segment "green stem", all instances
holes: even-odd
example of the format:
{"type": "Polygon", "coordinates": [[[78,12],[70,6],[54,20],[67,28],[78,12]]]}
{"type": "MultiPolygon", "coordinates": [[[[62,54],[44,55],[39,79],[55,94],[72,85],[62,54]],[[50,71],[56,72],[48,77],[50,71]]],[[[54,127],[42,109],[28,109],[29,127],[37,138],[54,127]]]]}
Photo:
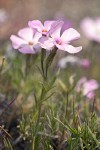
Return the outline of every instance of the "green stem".
{"type": "Polygon", "coordinates": [[[41,103],[38,108],[38,116],[36,124],[35,133],[34,135],[36,136],[38,129],[40,120],[41,114],[41,103]]]}
{"type": "Polygon", "coordinates": [[[37,134],[39,127],[40,120],[41,116],[41,106],[43,105],[39,104],[38,111],[38,115],[36,125],[35,127],[35,131],[33,139],[32,146],[33,147],[32,150],[35,150],[35,145],[37,134]]]}
{"type": "Polygon", "coordinates": [[[69,92],[67,91],[66,104],[65,117],[65,121],[67,117],[68,120],[68,109],[69,97],[69,92]]]}
{"type": "Polygon", "coordinates": [[[45,92],[44,87],[43,85],[42,88],[41,93],[38,106],[38,111],[37,122],[36,123],[34,137],[32,146],[33,144],[34,146],[34,150],[35,150],[35,142],[37,135],[37,131],[38,133],[39,126],[41,115],[42,104],[43,100],[45,97],[47,93],[45,92]]]}
{"type": "MultiPolygon", "coordinates": [[[[37,106],[38,110],[37,109],[38,113],[38,114],[36,123],[34,135],[33,141],[32,145],[33,143],[34,150],[35,150],[35,143],[37,135],[37,133],[39,129],[39,125],[41,117],[41,113],[43,101],[45,99],[48,92],[49,91],[51,90],[46,89],[45,89],[47,85],[48,81],[47,74],[48,74],[48,70],[51,65],[54,58],[56,54],[57,49],[54,49],[54,50],[50,52],[49,56],[46,58],[46,50],[44,49],[42,49],[41,54],[41,68],[42,72],[43,84],[42,86],[40,98],[38,104],[38,108],[37,106]]],[[[51,87],[49,88],[51,89],[51,87]]]]}
{"type": "Polygon", "coordinates": [[[41,51],[41,68],[43,77],[45,80],[45,72],[44,63],[46,56],[46,51],[47,50],[43,49],[41,51]]]}

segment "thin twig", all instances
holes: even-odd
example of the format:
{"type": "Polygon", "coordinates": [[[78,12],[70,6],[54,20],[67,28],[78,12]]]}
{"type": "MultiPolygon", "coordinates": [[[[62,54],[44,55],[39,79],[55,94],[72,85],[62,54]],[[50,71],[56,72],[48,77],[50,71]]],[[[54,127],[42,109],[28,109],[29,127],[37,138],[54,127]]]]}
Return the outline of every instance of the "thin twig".
{"type": "Polygon", "coordinates": [[[12,138],[10,134],[4,129],[0,126],[0,130],[1,130],[5,133],[11,138],[12,138]]]}

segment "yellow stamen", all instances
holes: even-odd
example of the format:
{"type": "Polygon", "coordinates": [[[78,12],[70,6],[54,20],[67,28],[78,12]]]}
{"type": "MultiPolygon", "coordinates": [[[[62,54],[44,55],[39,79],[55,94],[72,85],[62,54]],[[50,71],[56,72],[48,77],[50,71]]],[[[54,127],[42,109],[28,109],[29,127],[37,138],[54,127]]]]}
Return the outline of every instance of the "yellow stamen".
{"type": "Polygon", "coordinates": [[[31,46],[33,45],[33,42],[31,41],[30,40],[28,44],[31,46]]]}
{"type": "Polygon", "coordinates": [[[47,32],[47,30],[45,29],[43,29],[42,32],[47,32]]]}

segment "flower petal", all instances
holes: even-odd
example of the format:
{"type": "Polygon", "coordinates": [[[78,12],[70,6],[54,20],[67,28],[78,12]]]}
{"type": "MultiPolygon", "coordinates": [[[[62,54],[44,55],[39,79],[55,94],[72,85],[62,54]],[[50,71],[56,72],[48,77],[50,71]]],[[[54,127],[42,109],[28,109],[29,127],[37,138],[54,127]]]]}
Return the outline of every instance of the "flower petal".
{"type": "Polygon", "coordinates": [[[43,37],[40,39],[40,46],[45,49],[50,50],[51,50],[54,46],[53,40],[51,38],[43,37]]]}
{"type": "Polygon", "coordinates": [[[24,28],[20,30],[19,30],[18,34],[19,36],[27,41],[31,41],[33,38],[34,31],[30,28],[24,28]]]}
{"type": "Polygon", "coordinates": [[[42,32],[43,27],[44,28],[42,23],[40,22],[42,21],[36,20],[32,20],[34,21],[29,21],[28,23],[29,27],[36,29],[38,30],[36,31],[42,32]]]}
{"type": "Polygon", "coordinates": [[[72,54],[77,53],[82,50],[82,46],[76,47],[73,46],[68,44],[65,44],[64,46],[64,50],[70,53],[74,53],[72,54]]]}
{"type": "Polygon", "coordinates": [[[83,96],[85,96],[90,99],[92,99],[96,96],[95,95],[94,91],[92,91],[87,94],[83,96]]]}
{"type": "Polygon", "coordinates": [[[34,35],[33,40],[34,44],[37,44],[41,36],[41,33],[39,32],[35,32],[34,35]]]}
{"type": "MultiPolygon", "coordinates": [[[[81,22],[80,26],[84,33],[86,37],[87,37],[92,40],[94,40],[95,32],[96,26],[95,21],[88,17],[84,19],[81,21],[81,22]]],[[[97,34],[96,33],[96,35],[97,35],[97,34]]]]}
{"type": "Polygon", "coordinates": [[[52,25],[55,21],[45,21],[44,24],[44,28],[48,31],[49,31],[52,25]]]}
{"type": "Polygon", "coordinates": [[[65,20],[64,18],[64,23],[62,27],[61,32],[62,33],[66,30],[70,28],[72,28],[72,24],[69,20],[65,20]]]}
{"type": "Polygon", "coordinates": [[[49,33],[52,38],[59,38],[60,37],[60,33],[62,26],[64,22],[62,21],[55,21],[52,25],[50,30],[49,33]]]}
{"type": "Polygon", "coordinates": [[[83,87],[86,82],[87,82],[87,78],[86,77],[82,77],[77,83],[76,87],[76,91],[79,92],[85,89],[83,88],[85,87],[83,87]]]}
{"type": "Polygon", "coordinates": [[[99,88],[99,85],[97,81],[93,79],[90,80],[84,84],[85,89],[87,93],[91,91],[93,91],[99,88]]]}
{"type": "Polygon", "coordinates": [[[13,47],[13,48],[18,49],[21,45],[26,44],[26,41],[14,35],[11,35],[10,39],[11,39],[13,47]]]}
{"type": "Polygon", "coordinates": [[[70,29],[65,30],[62,35],[61,37],[63,41],[70,42],[72,41],[80,38],[80,34],[74,29],[72,28],[68,28],[70,29]]]}
{"type": "Polygon", "coordinates": [[[34,54],[35,52],[33,48],[27,45],[21,45],[23,46],[18,49],[21,53],[28,54],[34,54]]]}
{"type": "Polygon", "coordinates": [[[55,43],[55,46],[60,50],[64,50],[64,46],[62,45],[58,45],[60,44],[55,43]]]}

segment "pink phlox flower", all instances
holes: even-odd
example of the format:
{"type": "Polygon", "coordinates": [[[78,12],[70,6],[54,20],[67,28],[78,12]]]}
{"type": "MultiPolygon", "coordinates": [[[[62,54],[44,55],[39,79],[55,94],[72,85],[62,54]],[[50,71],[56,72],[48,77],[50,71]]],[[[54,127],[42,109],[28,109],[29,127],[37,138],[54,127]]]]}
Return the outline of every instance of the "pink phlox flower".
{"type": "Polygon", "coordinates": [[[55,45],[54,43],[54,39],[52,38],[53,34],[56,34],[58,37],[60,34],[63,23],[63,21],[55,21],[52,25],[51,29],[49,30],[47,36],[42,36],[39,41],[40,41],[40,44],[42,48],[49,50],[53,49],[55,45]]]}
{"type": "Polygon", "coordinates": [[[100,42],[100,17],[93,19],[88,17],[84,19],[81,21],[81,22],[80,26],[83,31],[83,32],[87,38],[93,41],[100,42]]]}
{"type": "Polygon", "coordinates": [[[50,32],[52,32],[56,29],[59,24],[59,21],[46,21],[45,20],[44,25],[40,22],[42,21],[36,20],[32,20],[34,21],[29,21],[28,23],[29,27],[30,27],[37,30],[37,31],[41,33],[41,37],[44,36],[49,36],[50,34],[50,32]]]}
{"type": "Polygon", "coordinates": [[[87,80],[86,84],[85,82],[84,84],[84,88],[83,86],[84,90],[83,95],[86,95],[90,92],[95,90],[99,88],[99,85],[96,80],[92,79],[91,80],[87,80]]]}
{"type": "Polygon", "coordinates": [[[95,95],[94,91],[98,89],[99,87],[99,85],[97,81],[93,79],[89,80],[86,80],[88,79],[84,77],[82,78],[81,78],[78,82],[76,86],[76,91],[78,92],[82,92],[83,96],[85,96],[89,98],[93,98],[95,95]]]}
{"type": "Polygon", "coordinates": [[[55,45],[58,49],[66,51],[70,53],[75,53],[79,52],[82,48],[81,46],[79,47],[74,47],[71,45],[70,44],[71,42],[80,38],[80,34],[74,29],[72,28],[68,28],[70,29],[65,30],[61,36],[59,36],[61,35],[54,32],[51,36],[54,40],[54,43],[55,45]]]}
{"type": "Polygon", "coordinates": [[[18,36],[14,35],[11,35],[10,40],[11,38],[12,44],[14,49],[18,49],[21,53],[28,54],[34,53],[33,54],[37,52],[35,51],[39,49],[39,46],[38,41],[41,36],[40,33],[39,33],[28,27],[26,28],[24,28],[20,30],[19,29],[18,36]]]}
{"type": "Polygon", "coordinates": [[[81,46],[77,47],[75,47],[69,44],[71,43],[71,42],[80,38],[80,34],[75,30],[76,29],[70,28],[64,31],[62,35],[60,37],[61,27],[60,25],[56,31],[51,34],[51,38],[47,39],[43,39],[45,40],[40,43],[42,43],[42,47],[43,45],[46,49],[47,46],[47,49],[50,49],[55,46],[59,49],[65,51],[69,52],[70,53],[76,53],[82,50],[82,47],[81,46]],[[48,48],[49,46],[50,43],[50,48],[48,48]]]}

